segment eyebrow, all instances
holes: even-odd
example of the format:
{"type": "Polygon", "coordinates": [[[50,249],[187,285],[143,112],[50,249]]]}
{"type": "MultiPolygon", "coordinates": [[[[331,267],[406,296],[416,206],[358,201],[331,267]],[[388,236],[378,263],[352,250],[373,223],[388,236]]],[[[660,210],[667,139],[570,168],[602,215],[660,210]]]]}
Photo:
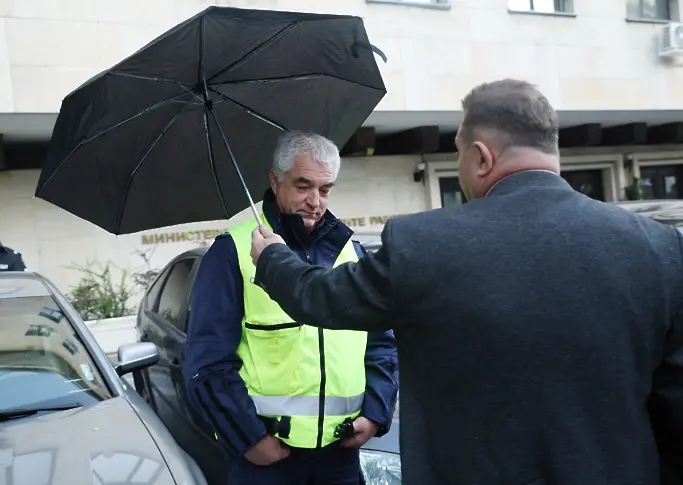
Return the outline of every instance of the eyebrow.
{"type": "MultiPolygon", "coordinates": [[[[294,183],[312,184],[312,181],[306,177],[299,177],[295,179],[294,183]]],[[[325,185],[321,187],[323,188],[330,188],[334,186],[336,182],[331,182],[325,185]]]]}

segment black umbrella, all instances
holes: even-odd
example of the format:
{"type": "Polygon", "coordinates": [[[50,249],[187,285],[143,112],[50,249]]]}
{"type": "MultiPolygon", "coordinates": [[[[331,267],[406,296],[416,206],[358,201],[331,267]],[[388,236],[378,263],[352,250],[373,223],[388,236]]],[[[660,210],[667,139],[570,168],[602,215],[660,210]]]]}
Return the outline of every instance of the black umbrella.
{"type": "Polygon", "coordinates": [[[358,17],[216,7],[211,7],[173,28],[124,61],[88,81],[64,98],[35,195],[117,235],[176,224],[228,218],[250,204],[257,217],[247,186],[261,195],[268,185],[267,173],[277,138],[285,131],[311,131],[324,135],[341,147],[366,119],[386,92],[372,52],[379,52],[369,44],[362,20],[358,17]]]}

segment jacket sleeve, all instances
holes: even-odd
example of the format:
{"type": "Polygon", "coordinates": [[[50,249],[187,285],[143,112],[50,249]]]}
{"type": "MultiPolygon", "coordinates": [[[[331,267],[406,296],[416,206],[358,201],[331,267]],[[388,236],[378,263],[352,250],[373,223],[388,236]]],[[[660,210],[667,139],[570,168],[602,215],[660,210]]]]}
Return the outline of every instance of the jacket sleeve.
{"type": "Polygon", "coordinates": [[[9,271],[25,271],[26,269],[23,259],[20,253],[13,251],[13,256],[14,256],[9,264],[9,271]]]}
{"type": "Polygon", "coordinates": [[[392,225],[389,220],[382,234],[383,245],[375,254],[367,254],[356,263],[346,263],[332,269],[306,264],[284,244],[271,244],[263,250],[257,262],[255,284],[259,284],[280,307],[296,321],[312,326],[335,330],[386,331],[401,324],[401,313],[394,300],[390,276],[391,256],[388,247],[392,225]]]}
{"type": "MultiPolygon", "coordinates": [[[[368,333],[365,360],[366,382],[366,390],[361,415],[374,422],[379,426],[377,437],[381,437],[389,431],[392,422],[398,395],[398,360],[393,331],[389,330],[383,332],[379,331],[368,333]]],[[[354,241],[354,246],[359,257],[362,258],[366,252],[362,245],[354,241]]]]}
{"type": "Polygon", "coordinates": [[[189,325],[185,354],[184,376],[190,403],[194,410],[214,433],[221,447],[232,456],[242,455],[267,435],[265,426],[258,416],[254,405],[238,372],[242,363],[236,352],[241,339],[243,311],[243,285],[235,245],[230,235],[223,235],[218,237],[204,257],[198,272],[191,297],[189,325]]]}

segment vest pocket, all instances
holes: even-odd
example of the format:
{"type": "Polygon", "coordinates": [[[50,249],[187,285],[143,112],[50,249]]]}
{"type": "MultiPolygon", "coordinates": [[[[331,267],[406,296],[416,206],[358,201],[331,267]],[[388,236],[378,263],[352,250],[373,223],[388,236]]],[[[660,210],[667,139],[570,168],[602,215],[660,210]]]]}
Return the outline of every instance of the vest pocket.
{"type": "Polygon", "coordinates": [[[245,335],[252,359],[256,376],[260,384],[260,394],[267,396],[281,396],[288,395],[296,391],[300,386],[299,366],[301,359],[301,348],[304,344],[305,334],[301,324],[295,323],[289,323],[273,325],[261,325],[245,323],[245,335]]]}

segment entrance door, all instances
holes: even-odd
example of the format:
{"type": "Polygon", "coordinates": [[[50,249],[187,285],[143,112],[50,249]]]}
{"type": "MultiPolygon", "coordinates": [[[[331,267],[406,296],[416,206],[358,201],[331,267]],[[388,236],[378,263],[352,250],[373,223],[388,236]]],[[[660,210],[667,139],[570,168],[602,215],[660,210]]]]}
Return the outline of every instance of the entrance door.
{"type": "Polygon", "coordinates": [[[458,177],[440,177],[439,182],[442,208],[443,207],[465,204],[467,201],[460,186],[458,177]]]}
{"type": "Polygon", "coordinates": [[[679,182],[683,180],[683,166],[679,165],[641,167],[641,183],[643,198],[647,200],[658,199],[676,199],[683,198],[683,191],[681,191],[679,182]]]}
{"type": "Polygon", "coordinates": [[[599,169],[595,170],[574,170],[561,172],[561,175],[570,185],[575,190],[582,193],[587,196],[597,200],[604,201],[603,174],[602,170],[599,169]]]}

